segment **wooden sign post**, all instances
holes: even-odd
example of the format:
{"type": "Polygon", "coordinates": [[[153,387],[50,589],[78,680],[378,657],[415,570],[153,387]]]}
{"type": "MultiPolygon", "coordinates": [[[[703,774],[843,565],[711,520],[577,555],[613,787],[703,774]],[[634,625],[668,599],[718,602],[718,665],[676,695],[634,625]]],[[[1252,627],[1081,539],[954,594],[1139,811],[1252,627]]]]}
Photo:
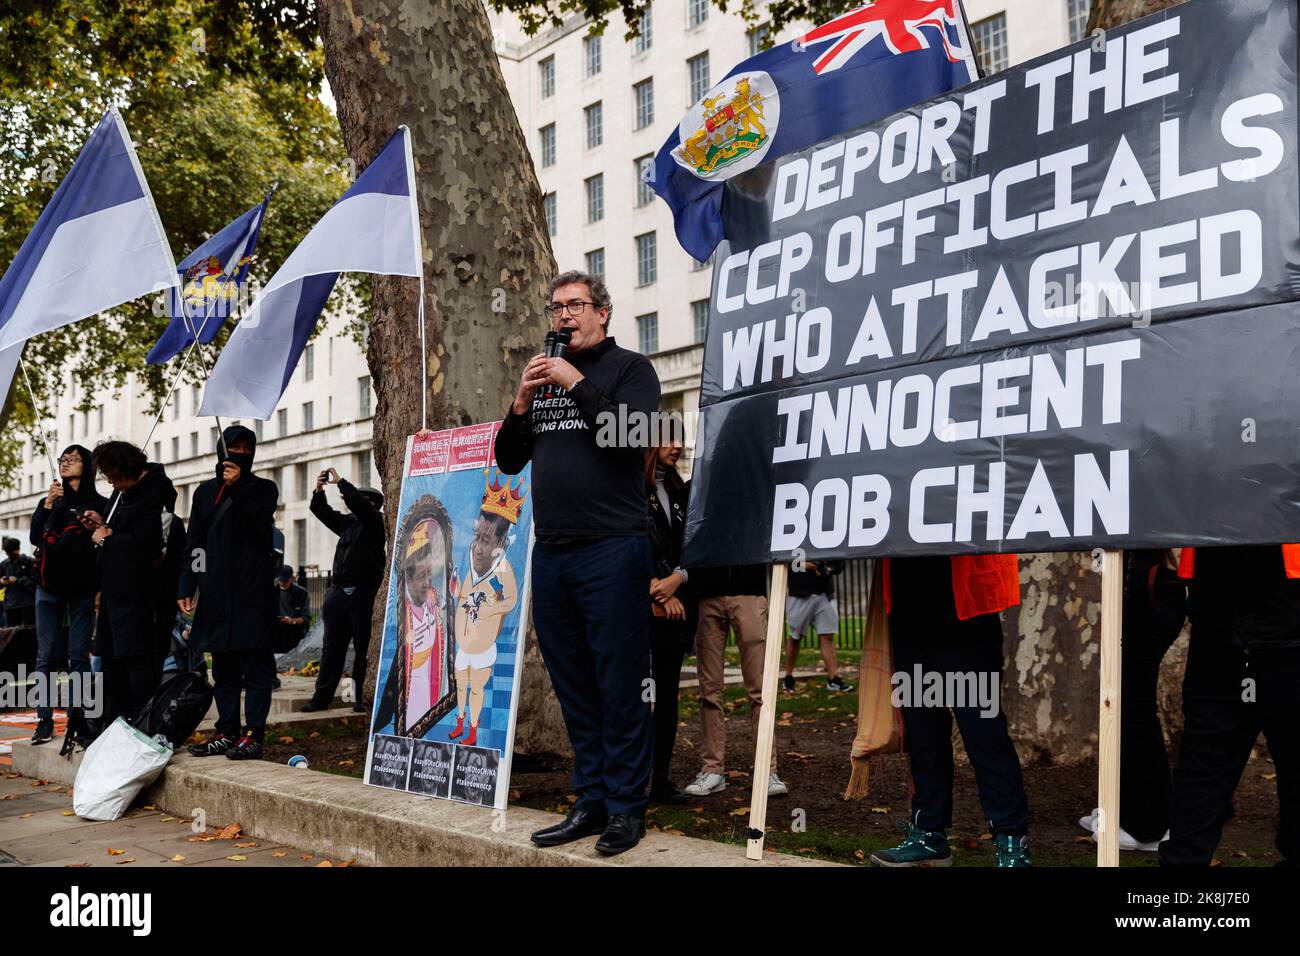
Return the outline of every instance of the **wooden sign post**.
{"type": "Polygon", "coordinates": [[[1102,553],[1101,574],[1100,702],[1098,738],[1098,813],[1095,834],[1098,849],[1097,866],[1102,867],[1117,867],[1119,863],[1120,797],[1120,728],[1123,582],[1122,551],[1107,550],[1102,553]]]}
{"type": "Polygon", "coordinates": [[[745,856],[750,860],[761,860],[763,851],[768,793],[768,779],[774,740],[775,719],[778,694],[778,673],[783,642],[784,612],[788,587],[789,566],[785,563],[773,564],[767,611],[767,627],[762,688],[762,703],[758,723],[753,770],[753,785],[750,809],[749,837],[745,856]]]}

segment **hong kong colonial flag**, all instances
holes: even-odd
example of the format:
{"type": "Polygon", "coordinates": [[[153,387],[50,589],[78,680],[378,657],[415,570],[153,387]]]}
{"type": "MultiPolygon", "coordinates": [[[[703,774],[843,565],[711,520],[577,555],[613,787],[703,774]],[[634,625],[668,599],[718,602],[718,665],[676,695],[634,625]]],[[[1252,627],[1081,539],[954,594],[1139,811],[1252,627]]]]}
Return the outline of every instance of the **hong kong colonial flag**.
{"type": "Polygon", "coordinates": [[[691,107],[643,173],[648,183],[672,208],[678,241],[696,260],[705,261],[724,236],[721,206],[724,181],[760,164],[869,123],[921,101],[974,81],[978,76],[960,0],[875,0],[813,29],[790,42],[775,46],[741,62],[691,107]]]}

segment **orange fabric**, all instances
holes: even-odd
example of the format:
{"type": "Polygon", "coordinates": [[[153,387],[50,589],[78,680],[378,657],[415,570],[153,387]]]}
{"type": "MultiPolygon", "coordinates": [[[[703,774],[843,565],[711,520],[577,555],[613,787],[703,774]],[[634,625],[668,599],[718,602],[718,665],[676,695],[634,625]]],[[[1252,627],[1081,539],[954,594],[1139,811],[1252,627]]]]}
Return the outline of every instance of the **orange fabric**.
{"type": "MultiPolygon", "coordinates": [[[[1295,579],[1300,578],[1300,544],[1281,544],[1285,574],[1288,579],[1295,579]]],[[[1195,549],[1190,546],[1182,549],[1178,570],[1178,577],[1188,579],[1194,578],[1195,549]]]]}
{"type": "MultiPolygon", "coordinates": [[[[992,554],[988,555],[956,555],[951,558],[953,596],[958,618],[963,621],[987,613],[997,613],[1020,603],[1018,559],[1016,554],[992,554]]],[[[884,584],[886,613],[892,613],[892,590],[890,586],[890,558],[882,561],[882,579],[884,584]]]]}

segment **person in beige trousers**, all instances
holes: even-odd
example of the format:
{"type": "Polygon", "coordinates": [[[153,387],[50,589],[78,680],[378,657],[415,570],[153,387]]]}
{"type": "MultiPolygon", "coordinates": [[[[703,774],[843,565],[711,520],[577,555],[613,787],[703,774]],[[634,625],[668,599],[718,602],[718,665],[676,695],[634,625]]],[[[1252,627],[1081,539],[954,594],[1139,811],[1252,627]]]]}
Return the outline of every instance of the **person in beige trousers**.
{"type": "MultiPolygon", "coordinates": [[[[690,796],[705,796],[725,789],[725,724],[723,704],[725,647],[729,630],[735,632],[740,655],[742,676],[750,704],[750,717],[757,737],[757,724],[761,706],[767,620],[767,569],[763,564],[691,570],[692,591],[699,597],[699,622],[695,637],[702,735],[703,766],[695,780],[684,789],[690,796]]],[[[778,776],[774,748],[768,774],[768,792],[770,796],[785,795],[789,790],[778,776]]]]}

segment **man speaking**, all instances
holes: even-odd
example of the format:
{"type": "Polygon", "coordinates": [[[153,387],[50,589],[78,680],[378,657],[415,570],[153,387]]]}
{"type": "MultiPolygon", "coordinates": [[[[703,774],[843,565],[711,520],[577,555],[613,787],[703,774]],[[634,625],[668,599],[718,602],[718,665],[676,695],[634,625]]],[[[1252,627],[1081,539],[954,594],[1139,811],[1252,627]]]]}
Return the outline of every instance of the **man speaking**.
{"type": "MultiPolygon", "coordinates": [[[[648,359],[618,346],[606,332],[613,305],[600,278],[569,271],[553,279],[546,311],[557,334],[570,337],[563,356],[536,355],[526,366],[508,416],[496,436],[495,455],[501,472],[516,475],[531,459],[536,533],[532,570],[532,613],[540,650],[558,698],[574,752],[575,809],[562,823],[537,831],[531,838],[538,846],[556,846],[601,832],[596,849],[610,856],[632,848],[642,836],[652,755],[651,710],[644,683],[649,674],[649,591],[652,568],[643,469],[644,447],[632,447],[625,434],[607,442],[611,429],[599,428],[607,420],[631,424],[658,410],[661,386],[648,359]]],[[[645,419],[640,435],[650,433],[645,419]]]]}

